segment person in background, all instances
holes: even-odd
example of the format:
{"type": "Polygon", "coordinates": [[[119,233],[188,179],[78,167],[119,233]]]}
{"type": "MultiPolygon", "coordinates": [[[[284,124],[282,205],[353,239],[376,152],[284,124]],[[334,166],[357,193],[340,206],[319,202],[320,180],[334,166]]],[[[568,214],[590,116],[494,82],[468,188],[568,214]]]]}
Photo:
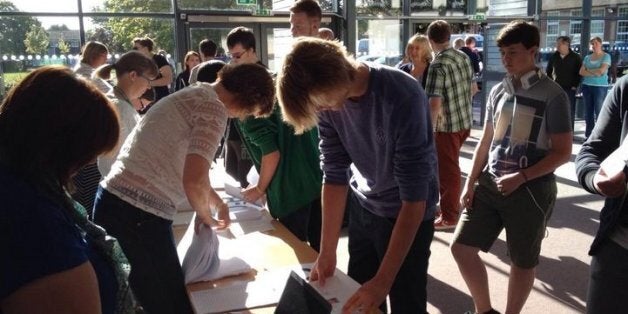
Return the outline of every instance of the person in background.
{"type": "Polygon", "coordinates": [[[628,111],[628,104],[625,96],[628,91],[628,75],[618,80],[607,97],[601,109],[599,118],[590,136],[576,156],[575,164],[578,181],[587,192],[604,196],[606,200],[600,214],[599,227],[589,252],[592,257],[590,265],[590,274],[586,305],[588,314],[621,313],[625,310],[628,297],[628,289],[625,288],[628,277],[625,267],[628,263],[628,202],[626,202],[626,176],[628,149],[628,142],[626,138],[628,131],[627,115],[628,111]]]}
{"type": "Polygon", "coordinates": [[[459,196],[460,198],[461,173],[459,162],[460,151],[463,144],[469,135],[472,124],[472,100],[474,83],[472,66],[468,57],[462,52],[451,47],[450,43],[451,27],[445,20],[438,20],[429,24],[426,34],[436,55],[429,67],[426,83],[425,90],[428,95],[438,159],[439,182],[440,188],[440,213],[435,222],[436,230],[454,229],[458,221],[460,210],[459,196]]]}
{"type": "MultiPolygon", "coordinates": [[[[130,51],[121,56],[113,65],[104,65],[95,70],[94,76],[104,79],[111,79],[111,71],[115,71],[116,77],[116,82],[112,92],[108,95],[118,110],[120,121],[120,135],[117,147],[111,153],[98,157],[98,170],[104,177],[108,174],[112,165],[115,161],[120,148],[137,123],[140,119],[139,111],[143,108],[138,105],[141,103],[141,98],[144,93],[151,90],[150,81],[154,80],[158,75],[158,70],[154,61],[138,51],[130,51]]],[[[98,182],[94,188],[98,189],[98,182]]]]}
{"type": "Polygon", "coordinates": [[[463,52],[470,58],[471,64],[473,68],[473,72],[475,76],[479,75],[481,70],[480,65],[480,58],[476,48],[476,40],[474,36],[469,35],[465,39],[465,45],[457,49],[463,52]]]}
{"type": "MultiPolygon", "coordinates": [[[[108,48],[103,44],[96,41],[89,41],[82,48],[80,63],[73,70],[76,75],[86,79],[93,83],[100,91],[106,94],[112,90],[112,86],[103,79],[93,76],[94,69],[106,63],[108,54],[108,48]]],[[[90,217],[98,184],[101,179],[101,175],[98,170],[96,161],[87,164],[72,177],[74,188],[72,195],[73,199],[77,200],[87,211],[90,217]]]]}
{"type": "Polygon", "coordinates": [[[585,107],[585,138],[588,138],[595,125],[601,107],[608,90],[608,69],[611,64],[611,59],[610,55],[602,50],[602,39],[599,37],[593,37],[590,41],[591,47],[593,52],[585,57],[579,71],[580,76],[582,76],[582,94],[585,107]]]}
{"type": "MultiPolygon", "coordinates": [[[[272,216],[277,219],[302,241],[306,242],[318,252],[320,247],[321,207],[321,192],[322,174],[319,163],[318,133],[316,128],[299,135],[294,135],[294,129],[283,122],[278,105],[267,118],[252,116],[233,121],[260,176],[257,184],[250,185],[242,191],[245,201],[254,202],[266,195],[269,210],[272,216]]],[[[233,55],[238,51],[249,51],[238,58],[234,58],[231,62],[237,64],[261,64],[255,52],[255,38],[252,31],[242,26],[231,30],[226,39],[229,52],[233,55]]]]}
{"type": "Polygon", "coordinates": [[[428,68],[433,59],[433,53],[427,36],[419,34],[414,34],[408,41],[406,49],[406,58],[408,62],[398,66],[399,69],[411,75],[420,82],[423,88],[425,88],[427,77],[428,68]]]}
{"type": "Polygon", "coordinates": [[[568,99],[561,87],[548,77],[537,67],[535,62],[540,40],[540,33],[536,26],[520,20],[509,23],[498,32],[496,40],[507,75],[502,82],[493,87],[489,95],[483,134],[473,154],[472,168],[467,178],[460,200],[461,205],[465,208],[455,231],[451,246],[451,251],[474,302],[475,309],[465,313],[480,313],[491,314],[500,313],[492,308],[486,267],[478,254],[480,250],[487,252],[504,228],[506,232],[508,255],[511,261],[507,297],[505,313],[520,313],[525,304],[533,285],[543,239],[546,234],[546,227],[554,206],[557,190],[554,172],[558,167],[569,161],[571,155],[572,135],[570,124],[568,99]]]}
{"type": "Polygon", "coordinates": [[[330,40],[335,40],[335,35],[333,31],[329,28],[319,28],[318,34],[321,39],[330,40]]]}
{"type": "Polygon", "coordinates": [[[201,224],[212,227],[224,228],[229,224],[228,207],[212,187],[208,175],[213,158],[226,124],[227,116],[242,117],[253,112],[269,113],[274,103],[274,86],[271,75],[262,67],[255,65],[243,65],[222,68],[216,84],[194,84],[161,100],[140,120],[127,139],[110,171],[100,184],[95,206],[94,219],[118,240],[131,265],[129,279],[132,290],[147,313],[193,313],[188,297],[172,231],[172,223],[178,205],[187,201],[196,213],[196,233],[201,224]],[[212,209],[216,212],[218,220],[212,218],[212,209]]]}
{"type": "Polygon", "coordinates": [[[454,49],[460,50],[465,44],[464,39],[460,38],[458,38],[454,40],[453,45],[454,49]]]}
{"type": "MultiPolygon", "coordinates": [[[[138,38],[133,39],[133,49],[143,53],[153,59],[159,70],[159,76],[154,80],[150,82],[155,91],[155,102],[169,94],[169,85],[173,80],[173,70],[167,59],[162,55],[153,53],[155,45],[153,40],[148,37],[138,38]]],[[[140,113],[145,113],[149,107],[147,107],[140,113]]]]}
{"type": "Polygon", "coordinates": [[[189,80],[189,84],[193,84],[197,81],[197,77],[200,67],[206,63],[215,59],[217,54],[218,48],[219,48],[215,42],[209,39],[203,39],[199,44],[199,52],[201,59],[201,63],[191,69],[189,80]]]}
{"type": "Polygon", "coordinates": [[[185,54],[184,60],[184,64],[185,70],[178,75],[176,79],[175,86],[175,92],[189,85],[189,81],[191,69],[198,65],[201,61],[200,56],[196,51],[190,51],[185,54]]]}
{"type": "Polygon", "coordinates": [[[77,75],[92,81],[100,91],[106,94],[112,90],[112,86],[104,80],[92,76],[95,69],[107,62],[108,54],[109,53],[107,47],[103,44],[97,41],[88,41],[81,50],[81,57],[80,62],[73,70],[77,75]]]}
{"type": "Polygon", "coordinates": [[[277,94],[284,118],[299,134],[318,125],[323,176],[322,205],[323,217],[320,253],[310,275],[311,280],[320,282],[323,286],[336,268],[336,251],[345,208],[351,211],[349,222],[349,258],[348,275],[362,285],[344,305],[343,313],[378,308],[386,312],[386,296],[390,296],[392,313],[426,313],[428,260],[434,231],[434,218],[438,196],[437,165],[427,98],[415,79],[398,70],[376,64],[356,62],[337,41],[329,41],[316,38],[299,38],[286,59],[277,80],[277,94]]]}
{"type": "Polygon", "coordinates": [[[552,55],[548,61],[546,69],[547,75],[559,84],[567,94],[570,102],[572,130],[574,129],[575,125],[576,98],[575,97],[577,89],[580,84],[581,78],[579,72],[582,65],[582,61],[580,55],[574,52],[570,47],[571,40],[569,36],[559,36],[556,41],[556,52],[552,55]]]}
{"type": "Polygon", "coordinates": [[[290,9],[290,14],[289,21],[291,25],[290,29],[293,37],[299,37],[304,36],[315,37],[319,37],[319,30],[322,18],[322,10],[318,2],[314,0],[299,0],[294,3],[290,9]]]}
{"type": "Polygon", "coordinates": [[[114,148],[117,142],[119,126],[116,111],[101,91],[85,80],[76,77],[69,69],[59,66],[44,66],[32,71],[8,93],[0,106],[0,198],[2,202],[0,209],[0,265],[0,311],[5,314],[18,313],[98,313],[113,314],[116,307],[117,282],[113,269],[92,245],[88,245],[73,216],[74,204],[67,191],[73,173],[94,160],[97,156],[114,148]]]}

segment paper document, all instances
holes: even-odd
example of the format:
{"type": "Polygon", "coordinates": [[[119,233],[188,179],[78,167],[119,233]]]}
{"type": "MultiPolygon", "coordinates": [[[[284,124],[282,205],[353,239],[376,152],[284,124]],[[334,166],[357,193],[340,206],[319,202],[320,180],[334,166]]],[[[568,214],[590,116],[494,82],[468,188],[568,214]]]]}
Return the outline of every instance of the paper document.
{"type": "MultiPolygon", "coordinates": [[[[225,192],[229,195],[239,200],[243,200],[243,196],[241,192],[241,187],[232,183],[225,181],[224,186],[225,192]]],[[[260,207],[264,207],[264,203],[261,198],[254,203],[253,204],[260,207]]]]}
{"type": "Polygon", "coordinates": [[[232,285],[197,291],[189,293],[191,301],[196,314],[215,313],[221,313],[231,311],[243,310],[255,307],[275,305],[278,302],[284,287],[286,275],[283,271],[278,273],[272,272],[262,272],[257,275],[255,281],[243,282],[237,282],[232,285]]]}

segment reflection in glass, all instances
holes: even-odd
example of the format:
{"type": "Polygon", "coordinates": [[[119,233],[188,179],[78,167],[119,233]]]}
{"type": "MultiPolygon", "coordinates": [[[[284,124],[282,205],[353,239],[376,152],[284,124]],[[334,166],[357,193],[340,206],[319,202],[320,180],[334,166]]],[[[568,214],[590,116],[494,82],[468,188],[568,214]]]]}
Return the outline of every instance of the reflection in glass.
{"type": "Polygon", "coordinates": [[[121,12],[128,13],[126,12],[141,13],[169,13],[174,11],[171,4],[171,0],[82,0],[83,12],[121,12]]]}
{"type": "Polygon", "coordinates": [[[359,15],[374,16],[398,16],[402,14],[401,7],[401,0],[357,0],[356,3],[356,10],[359,15]]]}
{"type": "Polygon", "coordinates": [[[171,19],[161,18],[127,17],[95,17],[86,20],[86,40],[93,40],[100,41],[108,47],[111,53],[123,53],[132,49],[132,40],[136,37],[140,37],[147,36],[154,40],[155,46],[152,53],[157,53],[161,50],[165,50],[166,54],[171,54],[175,51],[174,34],[174,30],[171,19]]]}
{"type": "Polygon", "coordinates": [[[77,0],[58,0],[52,1],[30,0],[2,0],[0,3],[0,12],[14,12],[18,11],[25,12],[33,12],[56,13],[64,12],[75,13],[77,12],[77,0]]]}

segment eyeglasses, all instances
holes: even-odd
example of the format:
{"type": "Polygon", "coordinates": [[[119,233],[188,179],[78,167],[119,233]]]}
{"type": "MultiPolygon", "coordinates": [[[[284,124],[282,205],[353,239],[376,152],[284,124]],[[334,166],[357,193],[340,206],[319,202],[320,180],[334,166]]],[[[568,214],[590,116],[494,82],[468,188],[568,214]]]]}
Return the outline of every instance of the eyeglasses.
{"type": "Polygon", "coordinates": [[[238,52],[228,53],[228,56],[233,59],[239,59],[249,50],[243,50],[245,51],[238,52]]]}
{"type": "Polygon", "coordinates": [[[148,82],[149,86],[152,86],[151,82],[155,80],[156,79],[151,79],[147,77],[142,74],[139,75],[139,76],[146,80],[148,82]]]}

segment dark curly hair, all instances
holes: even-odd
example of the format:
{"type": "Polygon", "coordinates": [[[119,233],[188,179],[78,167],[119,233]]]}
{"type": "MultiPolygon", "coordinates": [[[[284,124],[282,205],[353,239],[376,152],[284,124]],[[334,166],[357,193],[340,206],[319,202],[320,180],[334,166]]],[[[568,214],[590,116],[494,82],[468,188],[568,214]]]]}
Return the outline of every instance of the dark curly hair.
{"type": "Polygon", "coordinates": [[[237,65],[233,64],[229,64],[224,66],[218,75],[220,82],[226,90],[233,94],[237,103],[241,106],[241,113],[240,118],[250,115],[257,117],[266,117],[270,115],[274,109],[275,97],[275,89],[272,74],[264,67],[258,64],[243,64],[237,65]]]}

